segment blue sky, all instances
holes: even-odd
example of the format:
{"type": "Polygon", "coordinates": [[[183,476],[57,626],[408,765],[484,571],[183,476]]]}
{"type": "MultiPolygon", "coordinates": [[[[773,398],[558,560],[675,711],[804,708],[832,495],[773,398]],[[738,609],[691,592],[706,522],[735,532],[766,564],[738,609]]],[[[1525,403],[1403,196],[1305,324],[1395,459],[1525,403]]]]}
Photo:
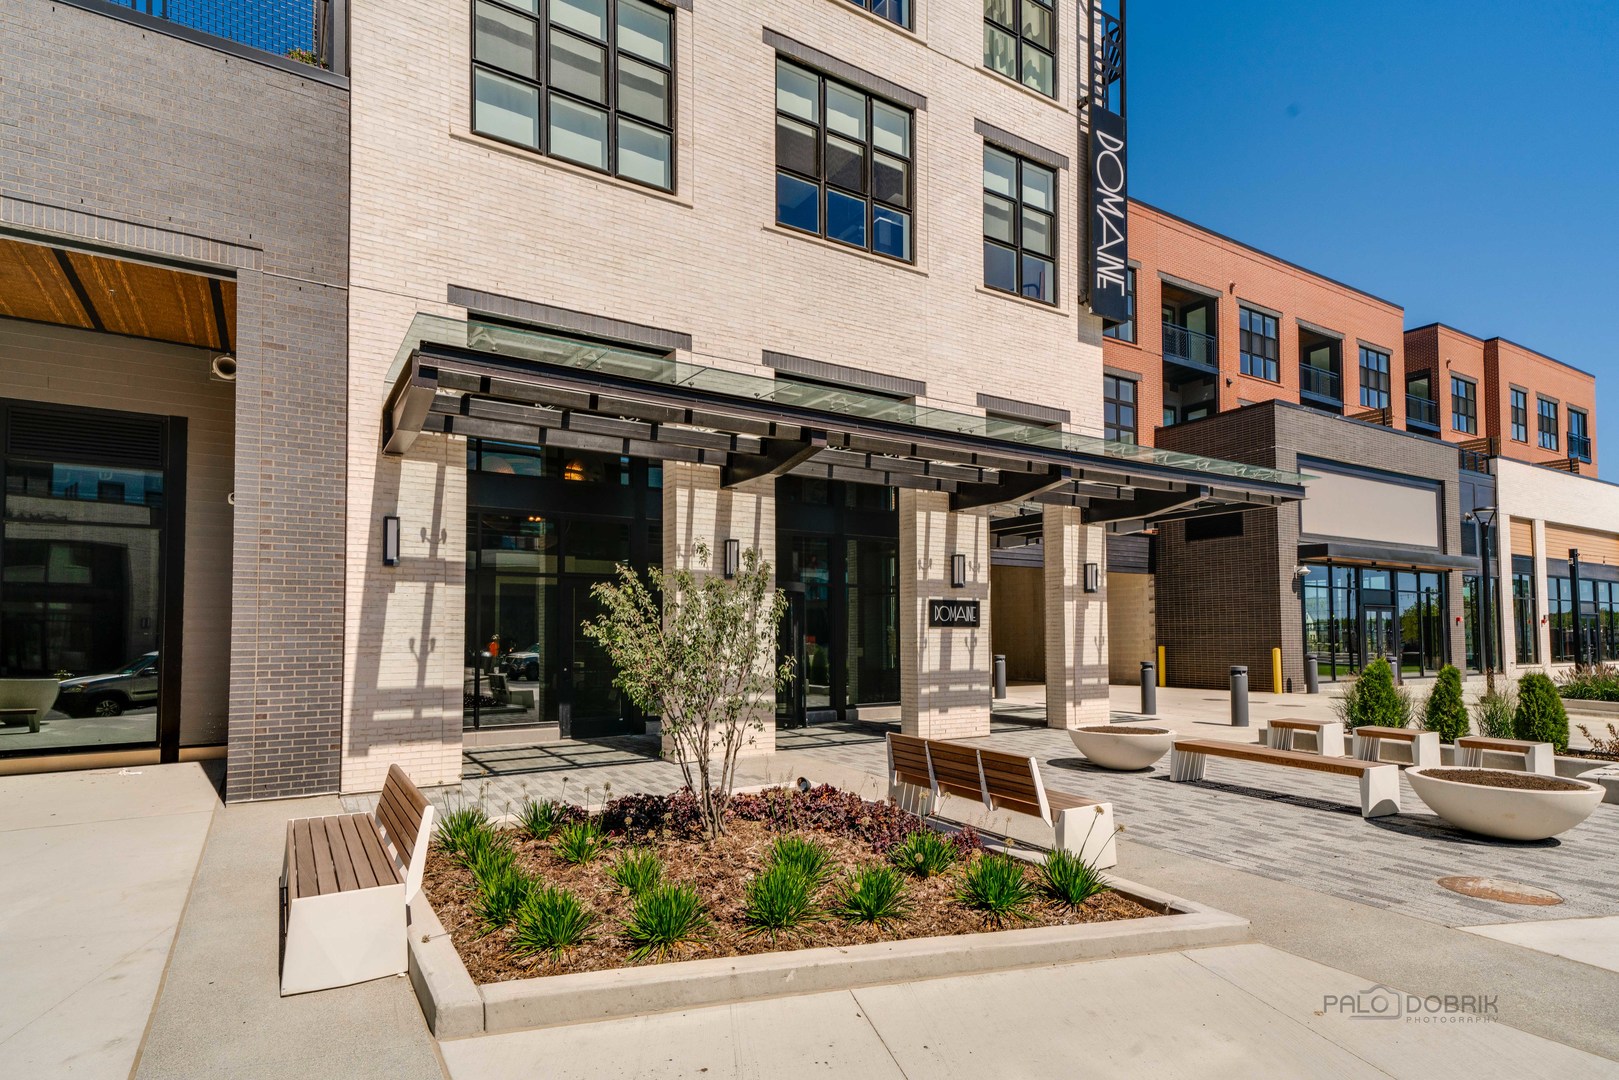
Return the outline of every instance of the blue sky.
{"type": "Polygon", "coordinates": [[[1357,2],[1135,0],[1128,8],[1131,195],[1404,306],[1408,327],[1440,320],[1481,337],[1500,335],[1593,373],[1598,377],[1597,436],[1602,465],[1619,459],[1619,367],[1612,360],[1619,335],[1619,43],[1619,3],[1422,0],[1357,2]]]}

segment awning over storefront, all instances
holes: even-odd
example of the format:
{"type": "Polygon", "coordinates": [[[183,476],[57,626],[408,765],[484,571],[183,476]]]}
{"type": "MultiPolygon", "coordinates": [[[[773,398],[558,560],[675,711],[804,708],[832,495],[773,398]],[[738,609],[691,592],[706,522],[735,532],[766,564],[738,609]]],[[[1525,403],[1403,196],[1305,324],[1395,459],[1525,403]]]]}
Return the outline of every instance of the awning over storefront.
{"type": "Polygon", "coordinates": [[[1331,562],[1335,564],[1439,571],[1480,569],[1480,561],[1477,556],[1453,555],[1428,549],[1350,541],[1329,541],[1299,544],[1299,558],[1301,562],[1331,562]]]}
{"type": "Polygon", "coordinates": [[[666,356],[504,325],[418,314],[400,350],[384,417],[384,452],[404,454],[422,431],[717,465],[727,486],[771,475],[794,475],[948,492],[954,509],[1042,504],[1081,507],[1086,521],[1128,531],[1159,515],[1280,505],[1305,497],[1299,474],[1188,454],[1110,442],[1032,425],[924,406],[871,393],[677,361],[666,356]]]}

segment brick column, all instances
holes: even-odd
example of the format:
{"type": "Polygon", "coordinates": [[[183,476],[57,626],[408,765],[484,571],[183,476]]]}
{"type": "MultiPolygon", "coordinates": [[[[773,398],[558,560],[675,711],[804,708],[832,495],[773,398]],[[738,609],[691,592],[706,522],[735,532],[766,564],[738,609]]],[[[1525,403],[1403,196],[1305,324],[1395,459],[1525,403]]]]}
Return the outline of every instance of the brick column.
{"type": "MultiPolygon", "coordinates": [[[[723,571],[725,540],[738,539],[742,550],[755,549],[772,567],[772,580],[775,576],[776,539],[774,477],[765,477],[728,488],[722,487],[720,467],[667,460],[663,474],[663,540],[662,563],[664,570],[688,569],[700,580],[723,571]],[[705,543],[710,553],[706,567],[697,557],[697,546],[705,543]]],[[[749,730],[740,757],[773,753],[775,749],[775,700],[773,696],[753,709],[753,718],[761,730],[749,730]]],[[[765,666],[777,662],[774,640],[759,662],[765,666]]],[[[673,742],[665,736],[663,750],[673,751],[673,742]]]]}
{"type": "Polygon", "coordinates": [[[1043,515],[1043,535],[1045,590],[1046,704],[1048,728],[1069,728],[1107,722],[1110,716],[1108,671],[1106,533],[1101,527],[1083,525],[1077,508],[1047,506],[1043,515]],[[1084,592],[1085,564],[1099,565],[1099,590],[1093,593],[1084,592]]]}
{"type": "Polygon", "coordinates": [[[899,489],[899,537],[901,692],[901,724],[903,733],[932,738],[964,738],[989,734],[992,685],[989,528],[988,516],[979,512],[951,512],[948,493],[899,489]],[[929,599],[977,600],[981,622],[977,628],[929,628],[929,599]],[[958,589],[951,586],[951,556],[958,553],[966,556],[966,586],[958,589]]]}

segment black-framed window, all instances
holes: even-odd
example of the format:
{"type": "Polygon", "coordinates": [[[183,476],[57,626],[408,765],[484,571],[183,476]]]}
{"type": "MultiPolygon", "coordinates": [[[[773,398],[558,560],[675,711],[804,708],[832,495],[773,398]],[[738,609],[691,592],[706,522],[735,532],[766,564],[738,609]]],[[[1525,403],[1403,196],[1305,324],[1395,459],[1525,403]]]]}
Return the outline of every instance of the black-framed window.
{"type": "Polygon", "coordinates": [[[914,188],[913,112],[783,59],[777,59],[776,214],[777,223],[902,261],[911,261],[914,188]]]}
{"type": "Polygon", "coordinates": [[[1363,407],[1374,408],[1387,408],[1390,404],[1390,358],[1388,353],[1362,345],[1359,350],[1360,402],[1363,407]]]}
{"type": "Polygon", "coordinates": [[[984,240],[984,285],[1048,304],[1056,304],[1057,198],[1057,172],[986,143],[983,156],[984,173],[983,218],[984,240]]]}
{"type": "Polygon", "coordinates": [[[1572,407],[1568,407],[1568,452],[1570,457],[1587,463],[1592,461],[1588,425],[1588,416],[1585,411],[1572,407]]]}
{"type": "Polygon", "coordinates": [[[1557,402],[1537,395],[1538,444],[1540,448],[1555,451],[1559,445],[1559,423],[1557,402]]]}
{"type": "Polygon", "coordinates": [[[1279,383],[1279,344],[1277,319],[1267,314],[1242,307],[1239,311],[1240,329],[1239,344],[1241,373],[1279,383]]]}
{"type": "Polygon", "coordinates": [[[1511,429],[1510,436],[1512,440],[1527,443],[1528,439],[1527,404],[1527,394],[1525,390],[1511,387],[1510,394],[1510,423],[1511,429]]]}
{"type": "Polygon", "coordinates": [[[1547,616],[1550,632],[1551,659],[1553,663],[1574,661],[1576,657],[1575,648],[1576,633],[1572,587],[1570,578],[1566,576],[1548,576],[1547,616]]]}
{"type": "Polygon", "coordinates": [[[1132,343],[1136,341],[1137,274],[1134,267],[1126,268],[1126,306],[1129,318],[1121,322],[1108,321],[1104,325],[1103,336],[1132,343]]]}
{"type": "Polygon", "coordinates": [[[1110,375],[1104,375],[1104,435],[1107,440],[1130,444],[1137,443],[1137,410],[1138,388],[1136,380],[1110,375]]]}
{"type": "Polygon", "coordinates": [[[1051,0],[984,0],[985,19],[984,34],[984,62],[986,67],[1051,97],[1056,97],[1055,73],[1056,17],[1051,0]]]}
{"type": "Polygon", "coordinates": [[[1476,385],[1470,380],[1457,376],[1452,376],[1451,382],[1452,396],[1452,427],[1454,431],[1469,434],[1477,434],[1477,416],[1476,385]]]}
{"type": "Polygon", "coordinates": [[[1517,662],[1521,664],[1538,663],[1538,631],[1536,618],[1535,581],[1533,574],[1514,572],[1512,576],[1513,586],[1513,603],[1514,637],[1517,662]]]}
{"type": "Polygon", "coordinates": [[[912,0],[851,0],[851,2],[887,20],[907,29],[912,26],[912,0]]]}
{"type": "Polygon", "coordinates": [[[473,0],[473,129],[479,133],[650,187],[672,191],[674,184],[673,93],[674,19],[672,10],[641,0],[473,0]]]}

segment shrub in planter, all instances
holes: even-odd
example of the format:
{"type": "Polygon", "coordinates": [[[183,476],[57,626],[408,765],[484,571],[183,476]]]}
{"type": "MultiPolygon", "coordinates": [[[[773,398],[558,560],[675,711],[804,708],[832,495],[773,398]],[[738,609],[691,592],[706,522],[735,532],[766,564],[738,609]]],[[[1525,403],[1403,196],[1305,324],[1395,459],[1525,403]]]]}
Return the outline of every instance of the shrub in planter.
{"type": "Polygon", "coordinates": [[[772,869],[782,867],[795,871],[803,876],[816,889],[827,880],[833,869],[830,852],[822,845],[805,837],[789,835],[776,838],[771,844],[767,854],[767,865],[772,869]]]}
{"type": "Polygon", "coordinates": [[[669,815],[669,796],[635,794],[609,800],[603,807],[599,821],[604,832],[636,841],[662,833],[669,815]]]}
{"type": "Polygon", "coordinates": [[[1050,851],[1040,869],[1038,887],[1042,895],[1055,902],[1070,907],[1076,907],[1092,897],[1111,890],[1094,864],[1085,860],[1077,853],[1061,849],[1050,851]]]}
{"type": "Polygon", "coordinates": [[[619,887],[632,896],[639,896],[663,884],[664,868],[662,861],[653,850],[642,848],[633,848],[623,852],[608,870],[609,876],[619,887]]]}
{"type": "Polygon", "coordinates": [[[966,868],[957,891],[957,900],[966,906],[983,913],[988,920],[1000,927],[1009,921],[1025,921],[1030,915],[1029,907],[1036,893],[1025,877],[1024,865],[1011,857],[999,854],[983,854],[966,868]]]}
{"type": "Polygon", "coordinates": [[[1412,703],[1407,689],[1395,685],[1391,666],[1387,660],[1379,658],[1372,661],[1334,704],[1334,709],[1347,727],[1372,726],[1398,728],[1409,727],[1412,717],[1412,703]]]}
{"type": "Polygon", "coordinates": [[[517,956],[548,955],[554,959],[567,950],[591,940],[598,916],[586,908],[576,895],[564,889],[545,887],[535,889],[518,910],[511,948],[517,956]]]}
{"type": "Polygon", "coordinates": [[[1560,696],[1568,699],[1619,702],[1619,667],[1605,664],[1579,666],[1564,676],[1557,685],[1560,696]]]}
{"type": "Polygon", "coordinates": [[[1517,696],[1511,685],[1507,684],[1504,688],[1494,693],[1485,692],[1476,699],[1473,711],[1474,726],[1480,735],[1492,738],[1513,738],[1515,728],[1514,722],[1517,709],[1517,696]]]}
{"type": "Polygon", "coordinates": [[[472,835],[489,830],[489,817],[478,803],[463,803],[447,810],[438,816],[434,832],[434,841],[444,853],[452,858],[456,858],[472,835]]]}
{"type": "Polygon", "coordinates": [[[606,851],[607,843],[597,822],[586,819],[566,825],[558,832],[555,848],[556,855],[567,863],[575,865],[587,865],[606,851]]]}
{"type": "Polygon", "coordinates": [[[535,841],[546,841],[559,829],[572,822],[580,820],[586,815],[583,809],[572,804],[550,800],[525,800],[518,812],[519,826],[535,841]]]}
{"type": "Polygon", "coordinates": [[[1515,738],[1550,743],[1558,753],[1567,750],[1569,735],[1568,717],[1556,687],[1546,675],[1537,672],[1524,675],[1519,684],[1518,704],[1514,719],[1515,738]]]}
{"type": "Polygon", "coordinates": [[[729,815],[741,820],[761,821],[782,832],[803,829],[822,831],[868,843],[875,853],[885,853],[911,833],[925,826],[919,817],[892,804],[865,801],[856,794],[821,784],[806,792],[777,788],[758,793],[733,795],[728,804],[729,815]]]}
{"type": "Polygon", "coordinates": [[[1462,695],[1461,672],[1452,665],[1445,665],[1440,671],[1433,689],[1425,703],[1422,720],[1422,729],[1439,733],[1441,742],[1454,743],[1456,739],[1467,735],[1470,729],[1468,713],[1462,695]]]}
{"type": "Polygon", "coordinates": [[[470,871],[475,882],[514,865],[516,854],[507,836],[494,830],[492,826],[486,825],[480,830],[469,834],[456,855],[452,856],[453,860],[470,871]]]}
{"type": "Polygon", "coordinates": [[[910,914],[911,906],[904,894],[904,882],[899,872],[889,867],[866,867],[847,876],[832,905],[832,912],[845,921],[872,926],[886,931],[905,919],[910,914]]]}
{"type": "Polygon", "coordinates": [[[476,880],[476,891],[472,905],[483,925],[483,932],[487,933],[504,927],[510,924],[537,887],[536,879],[514,865],[506,865],[490,871],[476,880]]]}
{"type": "Polygon", "coordinates": [[[814,900],[818,882],[806,874],[800,867],[789,862],[777,862],[752,877],[745,885],[742,917],[748,936],[767,935],[774,944],[778,934],[789,933],[823,917],[814,900]]]}
{"type": "Polygon", "coordinates": [[[695,889],[688,885],[670,885],[666,884],[641,895],[636,901],[629,918],[623,925],[624,937],[632,947],[630,958],[638,962],[650,956],[664,957],[674,950],[703,936],[709,925],[709,918],[695,889]]]}
{"type": "Polygon", "coordinates": [[[959,853],[949,839],[925,827],[912,833],[889,852],[890,861],[903,872],[924,879],[945,873],[956,863],[959,853]]]}

